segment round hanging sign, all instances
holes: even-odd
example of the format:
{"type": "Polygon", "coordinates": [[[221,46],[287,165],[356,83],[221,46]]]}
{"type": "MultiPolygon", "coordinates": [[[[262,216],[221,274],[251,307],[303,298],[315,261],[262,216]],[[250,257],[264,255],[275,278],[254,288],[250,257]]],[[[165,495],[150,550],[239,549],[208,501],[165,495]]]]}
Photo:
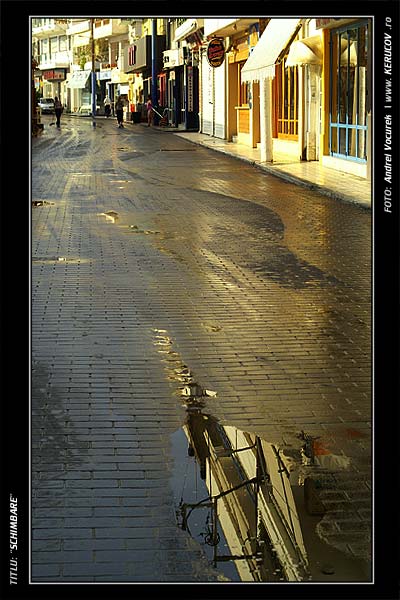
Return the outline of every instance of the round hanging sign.
{"type": "Polygon", "coordinates": [[[218,67],[223,63],[225,56],[225,50],[224,46],[223,39],[219,38],[215,38],[210,40],[207,47],[207,60],[210,66],[214,67],[218,67]]]}

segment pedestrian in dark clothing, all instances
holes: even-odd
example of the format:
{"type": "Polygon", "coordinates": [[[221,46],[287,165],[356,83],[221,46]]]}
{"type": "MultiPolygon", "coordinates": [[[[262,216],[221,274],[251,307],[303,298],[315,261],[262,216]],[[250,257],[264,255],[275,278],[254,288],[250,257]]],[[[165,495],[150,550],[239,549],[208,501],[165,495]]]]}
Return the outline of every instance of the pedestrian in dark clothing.
{"type": "Polygon", "coordinates": [[[123,128],[123,106],[124,108],[123,102],[120,96],[119,96],[115,104],[115,107],[118,125],[119,128],[123,128]]]}
{"type": "Polygon", "coordinates": [[[56,119],[56,127],[59,128],[60,128],[60,120],[63,109],[62,103],[60,101],[56,95],[54,103],[56,119]]]}

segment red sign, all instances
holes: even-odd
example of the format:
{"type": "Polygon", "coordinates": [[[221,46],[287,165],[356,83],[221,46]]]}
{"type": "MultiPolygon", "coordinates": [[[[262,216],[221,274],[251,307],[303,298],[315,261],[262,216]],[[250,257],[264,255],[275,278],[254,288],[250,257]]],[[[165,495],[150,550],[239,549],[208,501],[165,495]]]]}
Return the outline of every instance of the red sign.
{"type": "Polygon", "coordinates": [[[209,41],[207,48],[207,60],[210,66],[215,68],[219,66],[223,63],[225,56],[225,50],[223,40],[222,38],[214,38],[209,41]]]}
{"type": "Polygon", "coordinates": [[[61,70],[49,70],[43,71],[43,78],[48,81],[55,80],[64,80],[65,78],[65,73],[63,69],[61,70]]]}

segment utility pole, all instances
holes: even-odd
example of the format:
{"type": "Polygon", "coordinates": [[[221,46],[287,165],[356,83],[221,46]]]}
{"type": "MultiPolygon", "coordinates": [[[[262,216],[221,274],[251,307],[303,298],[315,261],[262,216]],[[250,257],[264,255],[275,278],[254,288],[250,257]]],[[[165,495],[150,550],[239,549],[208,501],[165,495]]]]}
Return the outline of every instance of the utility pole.
{"type": "Polygon", "coordinates": [[[152,60],[152,68],[151,91],[151,95],[152,103],[154,107],[157,105],[157,83],[156,60],[156,47],[157,25],[157,19],[152,19],[152,36],[151,40],[152,60]]]}
{"type": "Polygon", "coordinates": [[[96,83],[95,60],[95,55],[94,32],[94,18],[91,18],[91,54],[92,58],[91,63],[91,80],[92,102],[92,126],[96,128],[96,118],[95,120],[96,112],[96,83]]]}

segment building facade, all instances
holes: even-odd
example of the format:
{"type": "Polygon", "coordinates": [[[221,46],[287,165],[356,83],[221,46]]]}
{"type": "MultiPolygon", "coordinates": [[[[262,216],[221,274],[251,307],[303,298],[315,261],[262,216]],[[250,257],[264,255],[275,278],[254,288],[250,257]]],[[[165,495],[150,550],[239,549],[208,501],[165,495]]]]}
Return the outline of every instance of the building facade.
{"type": "Polygon", "coordinates": [[[65,85],[72,60],[72,51],[70,38],[67,34],[67,24],[66,20],[50,18],[36,18],[32,20],[32,57],[35,62],[36,66],[34,74],[34,83],[37,94],[44,97],[53,97],[58,96],[62,102],[65,102],[66,89],[65,85]]]}
{"type": "Polygon", "coordinates": [[[92,50],[95,54],[96,102],[101,114],[105,95],[113,100],[120,94],[126,99],[126,120],[135,112],[145,119],[144,104],[151,95],[157,111],[172,128],[196,131],[258,150],[261,163],[282,160],[317,161],[322,165],[369,179],[371,170],[372,99],[372,19],[346,18],[140,18],[120,19],[32,19],[32,55],[35,62],[34,82],[37,92],[48,97],[59,96],[67,109],[73,112],[91,111],[92,50]]]}
{"type": "Polygon", "coordinates": [[[259,147],[261,160],[266,162],[291,157],[295,160],[317,160],[324,166],[354,174],[369,179],[371,168],[371,128],[372,110],[370,101],[371,95],[371,21],[367,19],[285,19],[271,18],[253,48],[249,44],[249,55],[240,72],[241,84],[248,86],[244,94],[248,116],[244,124],[248,131],[247,137],[240,134],[240,129],[238,124],[238,141],[254,148],[259,147]]]}

